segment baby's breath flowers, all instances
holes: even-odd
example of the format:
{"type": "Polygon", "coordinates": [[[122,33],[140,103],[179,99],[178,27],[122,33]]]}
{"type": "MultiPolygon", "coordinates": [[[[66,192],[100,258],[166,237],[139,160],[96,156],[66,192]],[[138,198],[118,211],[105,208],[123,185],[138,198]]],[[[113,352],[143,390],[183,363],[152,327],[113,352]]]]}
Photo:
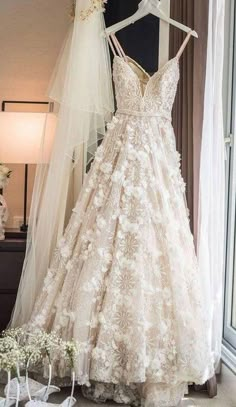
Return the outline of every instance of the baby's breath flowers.
{"type": "Polygon", "coordinates": [[[18,349],[20,353],[20,365],[23,365],[26,370],[28,368],[30,363],[35,364],[40,360],[42,356],[41,349],[37,346],[35,346],[35,343],[31,341],[31,339],[27,331],[26,331],[22,328],[14,328],[3,332],[2,335],[4,339],[11,339],[15,341],[18,347],[18,349]]]}
{"type": "Polygon", "coordinates": [[[4,405],[8,405],[10,398],[10,386],[11,376],[12,372],[16,373],[17,377],[17,390],[15,400],[16,406],[18,406],[20,391],[20,382],[19,365],[22,359],[22,355],[21,351],[17,342],[13,337],[9,337],[5,336],[0,338],[0,370],[7,372],[8,381],[6,394],[6,398],[4,401],[4,405]]]}
{"type": "Polygon", "coordinates": [[[61,345],[61,349],[62,357],[64,357],[68,363],[72,370],[73,368],[74,370],[75,359],[78,354],[79,350],[77,345],[76,342],[72,341],[62,341],[61,345]]]}
{"type": "Polygon", "coordinates": [[[62,355],[61,356],[65,358],[66,362],[68,362],[69,365],[71,369],[72,375],[72,386],[70,398],[69,407],[71,407],[72,403],[74,404],[73,401],[76,401],[73,396],[74,396],[75,380],[75,360],[79,352],[79,348],[76,343],[76,342],[72,340],[73,341],[62,341],[61,346],[61,351],[62,355]]]}
{"type": "Polygon", "coordinates": [[[54,332],[48,333],[42,330],[35,330],[34,332],[30,332],[21,328],[8,329],[2,333],[2,338],[0,338],[0,354],[5,354],[8,352],[17,351],[16,356],[17,354],[19,360],[25,367],[29,365],[29,361],[33,365],[46,357],[50,365],[55,355],[65,358],[70,366],[73,367],[75,358],[78,353],[78,348],[75,341],[64,341],[54,332]]]}
{"type": "Polygon", "coordinates": [[[49,363],[51,363],[53,358],[53,354],[59,351],[60,349],[61,344],[61,340],[55,332],[49,333],[46,332],[41,330],[37,330],[32,334],[30,336],[31,340],[31,344],[35,347],[39,349],[41,353],[43,358],[47,356],[49,363]]]}
{"type": "Polygon", "coordinates": [[[17,328],[13,328],[6,330],[2,332],[2,337],[12,338],[13,339],[19,344],[22,342],[23,338],[25,338],[26,334],[26,332],[23,328],[19,327],[17,328]]]}
{"type": "MultiPolygon", "coordinates": [[[[27,370],[30,364],[34,365],[45,358],[51,363],[53,353],[59,350],[61,343],[61,339],[54,333],[46,333],[45,331],[37,330],[33,333],[23,329],[24,328],[17,328],[13,329],[10,329],[3,332],[1,342],[2,340],[2,349],[4,345],[9,347],[14,344],[18,356],[19,364],[27,370]]],[[[1,347],[0,350],[1,353],[1,347]]]]}
{"type": "Polygon", "coordinates": [[[32,381],[42,387],[38,396],[40,401],[45,401],[55,388],[51,386],[52,374],[52,364],[55,360],[64,359],[67,366],[71,369],[72,387],[70,399],[69,403],[69,407],[76,401],[73,396],[75,385],[75,362],[79,348],[75,341],[64,341],[54,332],[48,333],[42,330],[29,331],[23,328],[17,328],[4,331],[0,340],[0,370],[6,371],[8,376],[8,384],[5,389],[7,395],[6,400],[9,400],[9,397],[15,397],[17,406],[19,400],[27,399],[32,400],[31,391],[32,381]],[[35,366],[39,369],[47,367],[48,371],[48,382],[46,386],[40,385],[42,384],[29,379],[29,374],[30,368],[35,366]],[[25,371],[24,377],[20,373],[21,369],[25,371]],[[11,380],[12,373],[17,376],[11,380]]]}
{"type": "Polygon", "coordinates": [[[103,11],[105,11],[105,5],[107,2],[107,0],[91,0],[91,4],[89,8],[85,10],[82,10],[81,15],[80,13],[80,18],[83,20],[85,20],[89,18],[94,12],[102,10],[103,11]]]}
{"type": "Polygon", "coordinates": [[[75,341],[64,341],[54,332],[48,333],[42,330],[35,330],[34,332],[28,331],[23,328],[18,328],[14,329],[10,329],[2,333],[2,338],[0,338],[0,370],[10,371],[24,369],[27,377],[30,366],[34,366],[40,362],[49,366],[51,375],[52,362],[56,359],[63,358],[67,364],[74,372],[75,361],[79,351],[79,347],[75,341]]]}
{"type": "Polygon", "coordinates": [[[22,359],[22,354],[17,343],[13,338],[9,337],[3,337],[5,338],[0,338],[0,369],[5,371],[8,372],[13,370],[17,370],[18,365],[22,359]]]}

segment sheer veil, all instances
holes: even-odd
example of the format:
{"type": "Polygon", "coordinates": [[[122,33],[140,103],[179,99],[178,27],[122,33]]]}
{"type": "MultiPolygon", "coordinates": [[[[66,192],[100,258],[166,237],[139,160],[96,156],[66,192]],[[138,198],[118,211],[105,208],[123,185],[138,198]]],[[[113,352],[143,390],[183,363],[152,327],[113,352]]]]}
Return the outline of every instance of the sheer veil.
{"type": "Polygon", "coordinates": [[[81,20],[81,12],[90,8],[90,0],[77,0],[74,21],[70,29],[57,63],[50,87],[49,97],[60,104],[55,135],[49,169],[43,163],[44,149],[47,142],[45,133],[42,141],[40,161],[37,168],[29,224],[26,255],[15,307],[10,325],[14,327],[27,323],[31,315],[37,295],[40,290],[51,260],[52,253],[67,224],[67,213],[71,213],[74,202],[70,203],[70,187],[73,176],[79,171],[82,146],[85,145],[89,151],[93,151],[96,147],[99,135],[104,135],[106,122],[111,118],[114,108],[110,62],[108,46],[106,40],[101,34],[104,28],[104,19],[102,10],[96,11],[85,20],[81,20]]]}

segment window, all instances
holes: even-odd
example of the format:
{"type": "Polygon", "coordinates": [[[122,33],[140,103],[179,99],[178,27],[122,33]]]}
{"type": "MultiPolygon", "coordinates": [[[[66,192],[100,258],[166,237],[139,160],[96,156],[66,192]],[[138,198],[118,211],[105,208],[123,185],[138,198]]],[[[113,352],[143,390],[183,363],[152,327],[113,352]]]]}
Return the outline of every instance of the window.
{"type": "Polygon", "coordinates": [[[225,66],[225,77],[224,96],[225,118],[226,152],[226,188],[227,192],[226,219],[226,239],[225,262],[225,304],[224,321],[223,344],[223,358],[228,365],[236,372],[236,19],[235,0],[227,2],[226,19],[226,28],[225,43],[226,47],[225,66]]]}

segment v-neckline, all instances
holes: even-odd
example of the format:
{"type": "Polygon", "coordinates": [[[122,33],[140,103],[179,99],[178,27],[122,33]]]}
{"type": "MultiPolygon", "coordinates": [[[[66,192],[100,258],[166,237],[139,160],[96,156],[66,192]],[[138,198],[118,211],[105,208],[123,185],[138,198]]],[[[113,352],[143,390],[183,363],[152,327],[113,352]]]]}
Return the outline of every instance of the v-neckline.
{"type": "Polygon", "coordinates": [[[160,67],[157,71],[152,74],[154,75],[149,75],[143,67],[136,61],[132,58],[128,56],[127,57],[130,61],[134,63],[137,67],[139,69],[146,75],[148,80],[147,79],[146,85],[144,91],[142,91],[142,88],[141,81],[138,75],[130,65],[128,61],[127,61],[122,57],[118,55],[115,55],[115,58],[117,58],[122,61],[126,65],[136,78],[138,80],[140,93],[142,99],[144,99],[146,95],[149,84],[153,78],[154,79],[169,63],[176,61],[179,62],[179,59],[177,55],[174,57],[170,59],[160,67]]]}

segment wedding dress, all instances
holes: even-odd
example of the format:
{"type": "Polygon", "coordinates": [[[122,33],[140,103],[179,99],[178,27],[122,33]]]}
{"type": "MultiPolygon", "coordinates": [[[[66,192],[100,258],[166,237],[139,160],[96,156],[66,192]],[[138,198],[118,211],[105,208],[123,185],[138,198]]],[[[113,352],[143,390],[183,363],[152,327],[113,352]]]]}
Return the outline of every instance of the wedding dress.
{"type": "MultiPolygon", "coordinates": [[[[214,374],[211,351],[207,335],[207,324],[198,272],[198,268],[185,200],[185,187],[180,170],[180,157],[176,150],[174,133],[171,122],[171,113],[179,78],[179,58],[189,38],[189,33],[177,55],[158,70],[153,76],[149,76],[135,61],[125,55],[115,36],[109,40],[113,50],[118,52],[114,59],[113,71],[118,109],[99,148],[65,233],[56,250],[29,323],[31,329],[39,328],[56,331],[65,339],[75,338],[79,347],[79,354],[76,361],[76,377],[86,396],[97,401],[112,399],[121,403],[131,403],[157,407],[176,406],[187,390],[187,382],[203,383],[214,374]]],[[[62,378],[68,375],[64,363],[61,359],[54,367],[54,375],[62,378]]]]}

